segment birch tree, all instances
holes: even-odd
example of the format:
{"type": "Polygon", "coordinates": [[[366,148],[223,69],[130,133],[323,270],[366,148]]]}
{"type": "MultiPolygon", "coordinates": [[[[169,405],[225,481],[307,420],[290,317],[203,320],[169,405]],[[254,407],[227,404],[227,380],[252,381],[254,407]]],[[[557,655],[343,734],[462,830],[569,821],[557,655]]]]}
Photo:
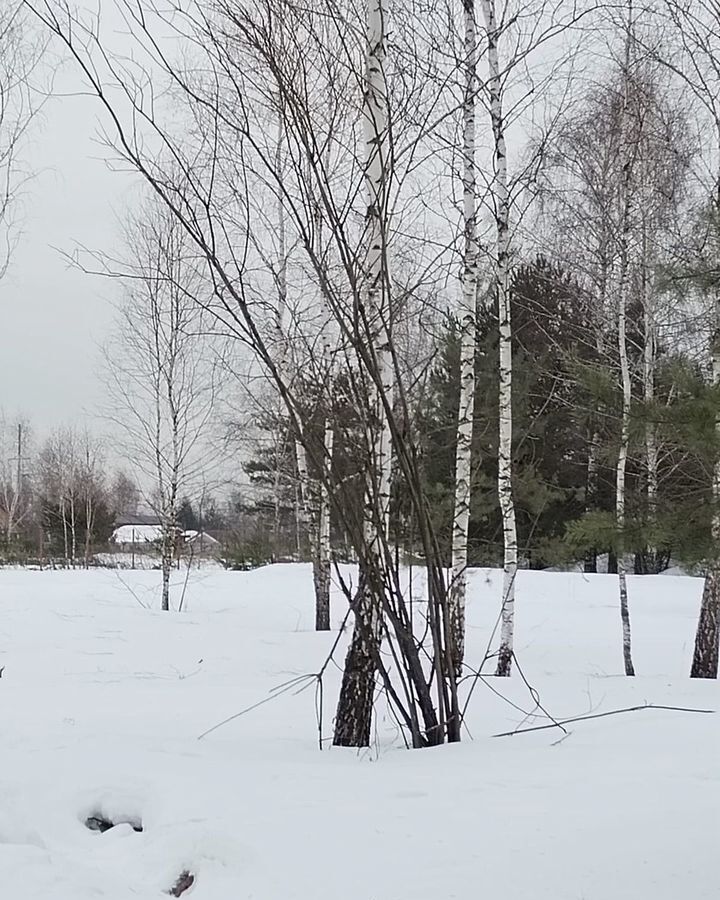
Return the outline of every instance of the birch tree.
{"type": "Polygon", "coordinates": [[[464,92],[462,108],[463,132],[462,169],[464,245],[463,252],[460,379],[455,465],[455,489],[452,530],[452,576],[450,598],[456,671],[461,674],[464,656],[468,553],[472,474],[472,460],[475,387],[475,356],[477,344],[477,307],[479,291],[478,278],[479,257],[477,211],[476,143],[476,110],[479,88],[477,73],[477,39],[474,0],[463,0],[464,34],[464,92]]]}
{"type": "MultiPolygon", "coordinates": [[[[365,526],[365,538],[371,553],[379,555],[387,535],[390,494],[391,448],[383,400],[392,397],[391,366],[388,356],[390,348],[389,287],[387,244],[388,180],[390,176],[388,101],[385,68],[388,12],[386,0],[369,0],[367,11],[367,40],[363,110],[365,153],[365,177],[367,198],[366,237],[367,246],[363,287],[367,312],[375,334],[374,354],[381,384],[374,386],[373,419],[368,422],[368,442],[374,457],[372,480],[368,484],[368,514],[365,526]],[[374,522],[371,514],[374,506],[380,518],[374,522]],[[377,500],[371,503],[375,491],[377,500]]],[[[369,744],[376,665],[382,633],[380,604],[361,568],[361,582],[355,602],[355,625],[346,660],[336,718],[334,744],[344,746],[363,746],[369,744]]]]}
{"type": "Polygon", "coordinates": [[[93,543],[95,539],[98,515],[101,507],[106,505],[107,495],[104,474],[105,459],[101,443],[86,429],[80,439],[76,477],[79,483],[79,489],[83,506],[84,534],[84,547],[83,558],[85,569],[89,568],[92,560],[93,543]]]}
{"type": "Polygon", "coordinates": [[[44,505],[44,516],[52,530],[61,536],[61,550],[65,566],[75,568],[78,557],[78,541],[80,533],[82,502],[79,474],[79,438],[74,428],[65,426],[57,429],[48,437],[40,451],[38,461],[41,489],[44,505]]]}
{"type": "Polygon", "coordinates": [[[11,259],[12,252],[20,235],[18,225],[18,201],[32,174],[22,165],[22,150],[42,106],[42,93],[33,89],[32,79],[44,50],[44,42],[37,32],[34,21],[22,0],[7,0],[0,9],[0,279],[5,274],[11,259]]]}
{"type": "MultiPolygon", "coordinates": [[[[532,199],[539,173],[545,163],[545,149],[557,116],[549,115],[542,128],[543,134],[524,154],[518,151],[512,170],[508,159],[508,137],[510,124],[517,133],[523,127],[537,128],[535,97],[539,94],[551,95],[561,76],[570,77],[572,61],[578,52],[577,38],[572,33],[578,22],[593,11],[593,6],[560,5],[539,1],[528,4],[499,4],[492,0],[481,0],[487,73],[483,94],[492,134],[492,163],[483,200],[492,220],[492,249],[488,254],[488,266],[498,319],[498,463],[497,486],[503,533],[503,578],[499,644],[496,673],[501,676],[510,675],[512,669],[516,580],[519,560],[516,511],[513,490],[513,337],[511,315],[511,269],[513,242],[519,243],[522,219],[532,199]],[[570,36],[552,65],[543,64],[541,57],[549,52],[548,46],[561,36],[570,36]]],[[[524,140],[515,135],[516,146],[524,140]]]]}
{"type": "MultiPolygon", "coordinates": [[[[315,595],[315,626],[318,631],[330,630],[331,548],[330,543],[330,513],[327,491],[317,473],[309,468],[303,441],[296,437],[294,447],[298,478],[299,512],[308,537],[315,595]]],[[[277,286],[276,328],[278,352],[278,365],[290,382],[307,386],[309,403],[314,394],[320,408],[327,408],[332,389],[331,354],[328,322],[321,326],[319,366],[315,366],[315,384],[309,383],[307,376],[300,373],[304,363],[293,350],[292,331],[293,317],[288,290],[289,253],[284,199],[281,195],[277,198],[278,232],[278,255],[275,281],[277,286]]],[[[317,452],[331,463],[333,434],[330,415],[326,412],[320,447],[317,452]]],[[[284,133],[282,117],[278,129],[277,170],[281,177],[285,167],[283,149],[284,133]]],[[[314,231],[315,251],[319,258],[323,251],[322,216],[317,212],[314,231]]],[[[279,510],[280,480],[276,484],[276,523],[279,510]]],[[[280,459],[282,454],[276,451],[276,459],[280,459]]],[[[278,402],[282,408],[282,398],[278,397],[278,402]]],[[[308,409],[304,415],[311,415],[308,409]]]]}
{"type": "Polygon", "coordinates": [[[498,495],[502,514],[504,552],[500,642],[496,674],[500,676],[510,676],[513,653],[515,590],[518,563],[517,531],[512,479],[513,473],[512,450],[513,425],[512,412],[512,336],[510,294],[510,200],[503,106],[503,82],[499,51],[501,29],[498,22],[495,0],[481,0],[486,30],[488,75],[487,90],[493,137],[493,171],[492,194],[494,212],[496,246],[492,260],[494,272],[494,285],[499,321],[499,406],[498,495]]]}
{"type": "Polygon", "coordinates": [[[635,675],[632,657],[631,630],[627,587],[625,531],[626,473],[630,439],[632,392],[627,336],[627,312],[630,284],[630,247],[633,206],[633,187],[638,150],[638,144],[631,125],[632,79],[634,36],[633,5],[629,2],[621,87],[622,95],[619,129],[620,133],[621,174],[619,197],[620,218],[618,241],[617,320],[618,345],[622,396],[621,429],[616,472],[616,510],[618,577],[625,674],[630,677],[635,675]]]}
{"type": "MultiPolygon", "coordinates": [[[[331,539],[331,504],[327,481],[320,477],[314,479],[315,503],[315,515],[313,519],[313,528],[317,543],[313,558],[313,576],[316,604],[316,630],[331,630],[330,612],[332,552],[331,539]]],[[[336,376],[334,334],[332,312],[323,304],[323,322],[321,326],[321,376],[319,384],[320,408],[324,410],[321,445],[319,454],[328,471],[332,473],[334,444],[333,404],[335,391],[334,386],[336,376]]],[[[316,211],[316,253],[319,259],[323,251],[323,220],[319,207],[316,211]]],[[[330,160],[332,143],[328,142],[325,159],[330,160]]]]}
{"type": "Polygon", "coordinates": [[[165,612],[171,609],[171,573],[176,556],[178,536],[178,507],[181,497],[191,493],[197,484],[212,476],[217,454],[212,441],[212,417],[216,400],[218,359],[203,327],[202,306],[198,301],[204,288],[180,226],[162,209],[149,203],[144,213],[127,225],[128,263],[120,274],[127,286],[126,298],[121,308],[117,336],[106,352],[110,376],[108,385],[115,403],[111,418],[123,438],[124,446],[146,488],[146,500],[160,519],[161,607],[165,612]]]}

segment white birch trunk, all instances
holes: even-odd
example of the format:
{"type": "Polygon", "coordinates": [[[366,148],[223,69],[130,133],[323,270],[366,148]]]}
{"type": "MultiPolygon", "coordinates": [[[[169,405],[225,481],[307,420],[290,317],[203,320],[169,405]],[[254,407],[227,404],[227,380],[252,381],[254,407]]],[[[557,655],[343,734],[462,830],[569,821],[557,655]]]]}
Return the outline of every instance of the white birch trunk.
{"type": "Polygon", "coordinates": [[[390,349],[390,307],[388,293],[389,280],[385,255],[387,204],[387,183],[389,174],[387,90],[385,72],[386,49],[385,45],[388,10],[387,0],[370,0],[368,7],[368,41],[365,98],[363,112],[366,153],[366,181],[368,200],[366,220],[367,229],[366,286],[367,300],[366,305],[369,321],[374,324],[373,340],[381,389],[374,392],[374,419],[370,429],[378,479],[379,504],[382,518],[387,519],[390,497],[391,447],[389,423],[384,412],[382,397],[393,398],[393,373],[390,349]]]}
{"type": "MultiPolygon", "coordinates": [[[[284,325],[285,315],[287,308],[287,248],[285,210],[282,194],[279,193],[277,203],[278,230],[277,289],[277,302],[275,312],[275,334],[278,356],[278,367],[282,373],[288,365],[289,347],[284,325]]],[[[284,405],[282,399],[278,397],[278,431],[276,437],[274,496],[273,558],[276,562],[279,555],[280,538],[281,490],[282,461],[285,442],[282,433],[282,416],[284,405]]],[[[298,467],[300,505],[297,509],[306,525],[307,511],[305,500],[307,488],[307,483],[300,471],[300,442],[296,440],[296,456],[298,467]]],[[[278,132],[275,164],[277,173],[283,174],[284,166],[284,128],[281,112],[278,119],[278,132]]],[[[302,462],[304,466],[305,458],[303,449],[302,462]]],[[[306,465],[304,471],[306,475],[306,465]]]]}
{"type": "Polygon", "coordinates": [[[94,508],[92,498],[89,492],[86,496],[85,511],[86,526],[85,533],[85,540],[84,561],[85,569],[89,569],[90,563],[92,544],[92,537],[94,525],[94,508]]]}
{"type": "Polygon", "coordinates": [[[170,611],[170,583],[173,560],[174,526],[171,526],[169,518],[163,525],[162,529],[161,548],[161,571],[162,575],[161,608],[164,611],[170,611]]]}
{"type": "Polygon", "coordinates": [[[64,555],[66,566],[68,565],[70,560],[69,553],[69,539],[67,513],[65,494],[64,495],[65,488],[64,484],[60,486],[63,493],[60,503],[60,507],[63,529],[64,551],[64,555]]]}
{"type": "Polygon", "coordinates": [[[75,568],[77,556],[77,526],[76,507],[74,495],[74,486],[71,490],[69,502],[70,506],[70,525],[71,547],[71,557],[72,567],[75,568]]]}
{"type": "MultiPolygon", "coordinates": [[[[601,435],[598,429],[593,427],[591,433],[587,462],[587,475],[585,497],[585,512],[588,513],[596,508],[599,482],[599,459],[601,435]]],[[[597,549],[593,547],[586,551],[584,562],[584,572],[589,573],[597,573],[597,549]]]]}
{"type": "MultiPolygon", "coordinates": [[[[177,535],[177,502],[179,487],[180,466],[177,429],[177,422],[173,416],[172,423],[172,455],[170,468],[167,479],[163,471],[159,469],[159,483],[163,485],[161,492],[161,572],[162,576],[161,609],[168,612],[171,607],[170,588],[171,573],[175,557],[175,546],[177,535]]],[[[173,397],[172,382],[168,381],[168,394],[172,409],[173,397]]]]}
{"type": "MultiPolygon", "coordinates": [[[[373,468],[378,474],[378,503],[381,521],[380,528],[387,530],[390,501],[391,467],[391,436],[389,420],[384,411],[383,397],[391,403],[394,383],[389,331],[390,327],[389,278],[386,262],[386,249],[387,185],[389,175],[387,87],[385,77],[387,0],[370,0],[368,8],[368,37],[367,84],[364,108],[364,117],[366,152],[366,178],[368,197],[367,225],[368,229],[368,252],[366,265],[367,287],[367,308],[370,319],[375,325],[373,337],[380,387],[374,391],[374,422],[369,423],[375,459],[373,468]]],[[[377,525],[368,517],[368,528],[374,544],[378,545],[377,525]]]]}
{"type": "Polygon", "coordinates": [[[311,496],[311,480],[308,470],[306,449],[302,440],[296,439],[295,447],[300,495],[300,509],[302,525],[308,538],[310,558],[314,564],[317,556],[318,539],[316,499],[311,496]]]}
{"type": "MultiPolygon", "coordinates": [[[[392,368],[389,343],[390,310],[385,250],[387,206],[387,181],[389,176],[387,91],[385,77],[387,0],[369,0],[367,11],[367,47],[363,117],[365,144],[367,203],[367,250],[365,270],[366,312],[376,331],[372,336],[381,389],[375,389],[369,403],[368,442],[372,458],[369,462],[366,531],[366,541],[372,552],[379,549],[379,529],[386,528],[390,496],[391,446],[389,424],[383,408],[382,395],[392,397],[392,368]],[[372,509],[379,511],[380,522],[373,521],[372,509]]],[[[382,627],[381,600],[369,590],[361,571],[359,590],[354,604],[355,624],[345,664],[335,727],[334,744],[344,746],[367,746],[370,740],[377,654],[380,648],[382,627]]]]}
{"type": "MultiPolygon", "coordinates": [[[[646,239],[644,239],[644,334],[643,379],[644,399],[646,410],[645,441],[647,481],[646,488],[647,514],[647,525],[651,532],[655,530],[657,521],[658,479],[658,461],[657,430],[654,420],[656,344],[656,334],[653,289],[646,239]]],[[[647,550],[648,562],[654,574],[658,571],[658,551],[652,539],[648,544],[647,550]]]]}
{"type": "Polygon", "coordinates": [[[474,0],[464,0],[465,38],[465,92],[463,104],[463,214],[464,236],[461,333],[460,380],[455,466],[455,488],[452,533],[452,577],[449,595],[449,605],[453,662],[457,675],[461,675],[464,656],[466,590],[467,586],[468,545],[471,499],[472,452],[475,391],[475,357],[477,338],[478,257],[476,185],[475,110],[478,90],[477,75],[477,42],[474,0]]]}
{"type": "MultiPolygon", "coordinates": [[[[330,630],[331,543],[330,520],[331,511],[329,494],[326,478],[320,478],[318,484],[318,539],[317,556],[314,560],[314,578],[316,609],[316,631],[330,630]]],[[[334,434],[329,415],[325,423],[323,452],[328,478],[332,468],[334,434]]]]}
{"type": "MultiPolygon", "coordinates": [[[[332,561],[330,486],[332,479],[335,431],[333,422],[336,372],[333,341],[335,334],[334,313],[323,295],[326,319],[322,329],[323,371],[327,379],[325,424],[321,457],[324,470],[318,483],[318,556],[315,574],[316,612],[316,630],[329,630],[331,626],[330,611],[331,572],[332,561]]],[[[315,209],[315,250],[318,260],[326,258],[323,234],[323,208],[319,202],[315,209]]],[[[328,133],[325,154],[325,171],[330,173],[333,147],[332,135],[328,133]]],[[[324,20],[322,26],[325,43],[329,44],[332,39],[328,21],[324,20]]],[[[333,120],[333,100],[329,97],[328,122],[333,120]]]]}
{"type": "Polygon", "coordinates": [[[273,562],[277,562],[280,539],[281,498],[280,499],[281,485],[281,460],[280,435],[277,434],[275,444],[275,470],[273,486],[274,503],[273,526],[273,543],[272,556],[273,562]]]}
{"type": "MultiPolygon", "coordinates": [[[[313,579],[315,594],[316,630],[330,630],[329,614],[330,565],[329,546],[326,553],[322,538],[323,497],[327,498],[327,491],[322,482],[322,477],[311,476],[307,461],[306,449],[298,438],[295,445],[298,468],[300,503],[299,511],[302,523],[308,536],[310,555],[313,568],[313,579]]],[[[287,247],[285,209],[282,196],[278,197],[278,270],[277,275],[278,301],[276,313],[276,328],[280,351],[279,366],[281,370],[291,364],[287,336],[284,332],[283,322],[288,300],[287,273],[287,247]]],[[[276,169],[280,174],[283,169],[283,154],[284,132],[281,116],[278,125],[278,142],[276,156],[276,169]]],[[[276,508],[279,512],[279,469],[280,461],[278,457],[278,468],[276,482],[276,508]]],[[[327,455],[327,447],[320,447],[320,460],[327,455]]],[[[320,241],[320,222],[317,222],[318,252],[320,241]]],[[[329,509],[325,512],[329,518],[329,509]]]]}
{"type": "Polygon", "coordinates": [[[504,556],[500,643],[496,675],[507,676],[511,674],[514,640],[514,613],[515,587],[518,564],[517,529],[512,484],[513,467],[512,454],[513,423],[512,416],[512,328],[511,324],[509,256],[510,246],[509,190],[503,107],[503,93],[498,48],[499,33],[494,0],[482,0],[483,10],[488,40],[488,91],[494,143],[494,179],[493,186],[497,239],[495,270],[499,326],[499,437],[498,460],[498,492],[503,528],[504,556]]]}
{"type": "MultiPolygon", "coordinates": [[[[319,631],[330,630],[330,518],[329,495],[323,477],[311,478],[308,473],[307,456],[303,443],[299,439],[296,443],[296,453],[300,494],[300,509],[303,527],[309,539],[310,558],[312,563],[315,598],[315,629],[319,631]]],[[[326,423],[323,436],[322,457],[326,454],[332,455],[332,428],[326,423]]],[[[324,457],[321,464],[326,465],[324,457]]]]}
{"type": "Polygon", "coordinates": [[[632,658],[631,631],[628,596],[625,536],[626,518],[625,513],[626,471],[630,437],[631,387],[626,331],[629,281],[629,243],[631,227],[631,187],[633,171],[633,150],[627,125],[629,112],[630,68],[632,41],[632,7],[630,6],[624,70],[624,96],[620,127],[620,157],[622,162],[621,193],[620,199],[622,214],[620,225],[619,246],[620,264],[618,286],[618,300],[617,323],[622,395],[621,435],[616,470],[616,501],[617,567],[623,642],[623,654],[625,674],[632,677],[635,673],[632,658]]]}
{"type": "MultiPolygon", "coordinates": [[[[630,413],[631,409],[631,384],[628,360],[626,333],[626,288],[627,276],[626,271],[621,274],[621,281],[619,293],[618,334],[623,399],[622,404],[621,434],[616,473],[616,524],[618,537],[617,560],[621,616],[623,635],[623,651],[625,674],[631,676],[635,674],[632,660],[631,643],[631,633],[627,587],[626,552],[624,537],[625,519],[626,470],[629,446],[630,413]]],[[[627,261],[620,265],[626,270],[627,261]]]]}

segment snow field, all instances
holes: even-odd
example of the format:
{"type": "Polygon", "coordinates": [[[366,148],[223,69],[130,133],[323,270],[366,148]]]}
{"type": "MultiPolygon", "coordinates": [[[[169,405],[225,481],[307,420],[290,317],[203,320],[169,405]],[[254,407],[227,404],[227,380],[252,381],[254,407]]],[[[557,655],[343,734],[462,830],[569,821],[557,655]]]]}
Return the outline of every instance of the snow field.
{"type": "MultiPolygon", "coordinates": [[[[199,733],[298,676],[318,670],[337,635],[314,633],[311,569],[290,564],[247,572],[201,571],[190,574],[186,613],[158,612],[158,572],[0,572],[0,766],[0,887],[9,900],[160,900],[184,868],[196,874],[196,883],[184,896],[195,900],[468,900],[487,894],[522,900],[707,900],[720,896],[714,863],[720,822],[720,720],[717,716],[649,710],[570,725],[568,738],[553,729],[504,739],[491,736],[522,723],[524,716],[481,683],[474,687],[463,745],[424,751],[402,750],[396,726],[379,703],[375,746],[366,751],[317,750],[316,691],[288,692],[198,741],[199,733]],[[88,831],[83,820],[98,812],[114,820],[139,818],[144,831],[121,825],[103,834],[88,831]]],[[[689,577],[632,577],[629,585],[638,678],[623,678],[616,580],[612,577],[521,572],[518,585],[517,650],[523,672],[553,716],[565,717],[650,702],[713,709],[720,707],[717,682],[691,681],[687,676],[702,582],[689,577]]],[[[497,572],[472,572],[468,618],[468,662],[480,662],[498,614],[500,582],[497,572]]],[[[340,671],[331,665],[324,686],[324,737],[330,737],[340,671]]],[[[534,706],[518,673],[508,681],[488,681],[523,710],[534,706]]],[[[346,603],[336,590],[332,622],[340,624],[346,603]]],[[[345,637],[336,656],[342,665],[345,637]]]]}

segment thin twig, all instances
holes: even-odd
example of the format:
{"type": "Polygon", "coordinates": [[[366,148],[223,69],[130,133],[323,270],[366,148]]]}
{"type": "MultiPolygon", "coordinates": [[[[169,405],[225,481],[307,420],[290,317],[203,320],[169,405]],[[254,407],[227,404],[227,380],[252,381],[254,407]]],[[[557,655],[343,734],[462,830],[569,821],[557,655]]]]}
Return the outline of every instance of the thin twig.
{"type": "Polygon", "coordinates": [[[145,609],[149,608],[148,604],[142,601],[141,599],[129,584],[126,583],[120,575],[118,570],[114,568],[113,572],[117,578],[125,588],[131,594],[141,607],[145,609]]]}
{"type": "Polygon", "coordinates": [[[715,710],[708,709],[677,707],[678,706],[659,705],[651,703],[593,714],[574,717],[561,720],[549,724],[539,725],[496,734],[492,737],[506,737],[518,734],[557,728],[571,723],[649,709],[708,714],[714,714],[715,710]]]}
{"type": "Polygon", "coordinates": [[[567,734],[566,730],[560,722],[556,718],[552,716],[542,703],[540,698],[539,691],[529,683],[519,663],[517,656],[513,650],[512,656],[518,671],[532,698],[536,705],[536,710],[539,709],[554,725],[558,727],[567,734]]]}
{"type": "Polygon", "coordinates": [[[187,569],[184,581],[183,588],[179,605],[178,612],[182,612],[184,607],[191,567],[194,555],[194,549],[191,544],[190,551],[190,555],[188,560],[187,569]]]}
{"type": "Polygon", "coordinates": [[[314,674],[300,676],[282,686],[275,688],[269,696],[228,717],[200,734],[197,739],[200,740],[215,731],[234,720],[250,712],[290,691],[302,682],[306,681],[310,682],[316,680],[318,676],[314,674]]]}
{"type": "MultiPolygon", "coordinates": [[[[198,736],[199,741],[216,730],[299,686],[296,694],[300,693],[314,683],[319,686],[319,700],[322,704],[323,686],[322,679],[342,636],[346,622],[352,610],[348,609],[342,625],[322,666],[318,672],[301,675],[272,689],[269,696],[228,717],[210,728],[198,736]]],[[[322,706],[318,715],[319,745],[322,751],[322,706]]],[[[318,701],[318,693],[316,693],[316,710],[318,701]]]]}

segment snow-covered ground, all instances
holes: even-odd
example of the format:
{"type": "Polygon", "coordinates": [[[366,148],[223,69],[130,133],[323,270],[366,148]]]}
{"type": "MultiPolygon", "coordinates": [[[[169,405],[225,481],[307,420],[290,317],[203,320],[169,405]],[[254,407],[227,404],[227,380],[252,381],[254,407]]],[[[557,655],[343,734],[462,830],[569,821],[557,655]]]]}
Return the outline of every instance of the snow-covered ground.
{"type": "MultiPolygon", "coordinates": [[[[499,739],[491,735],[515,727],[524,716],[482,684],[474,692],[464,744],[423,751],[402,750],[391,718],[379,716],[376,745],[366,752],[317,748],[316,694],[288,692],[199,741],[196,736],[221,719],[268,696],[280,683],[317,670],[336,635],[314,633],[310,569],[287,564],[248,572],[194,572],[189,579],[186,612],[165,614],[147,607],[157,599],[156,572],[0,572],[0,784],[0,896],[9,900],[160,900],[184,868],[197,875],[187,900],[469,900],[484,896],[526,900],[704,900],[720,896],[716,859],[720,826],[720,716],[652,710],[577,723],[565,740],[554,730],[499,739]],[[125,825],[100,834],[84,827],[91,813],[143,821],[142,834],[125,825]]],[[[524,672],[553,716],[564,717],[648,702],[690,707],[720,708],[718,683],[687,678],[701,585],[698,579],[650,577],[629,580],[638,678],[623,678],[615,578],[522,572],[518,583],[517,650],[524,672]]],[[[468,661],[480,661],[498,612],[498,573],[475,571],[470,582],[468,661]]],[[[526,710],[534,705],[518,675],[491,685],[526,710]]],[[[325,685],[324,736],[329,737],[340,672],[332,666],[325,685]]],[[[332,616],[338,624],[346,609],[338,593],[332,616]]]]}

